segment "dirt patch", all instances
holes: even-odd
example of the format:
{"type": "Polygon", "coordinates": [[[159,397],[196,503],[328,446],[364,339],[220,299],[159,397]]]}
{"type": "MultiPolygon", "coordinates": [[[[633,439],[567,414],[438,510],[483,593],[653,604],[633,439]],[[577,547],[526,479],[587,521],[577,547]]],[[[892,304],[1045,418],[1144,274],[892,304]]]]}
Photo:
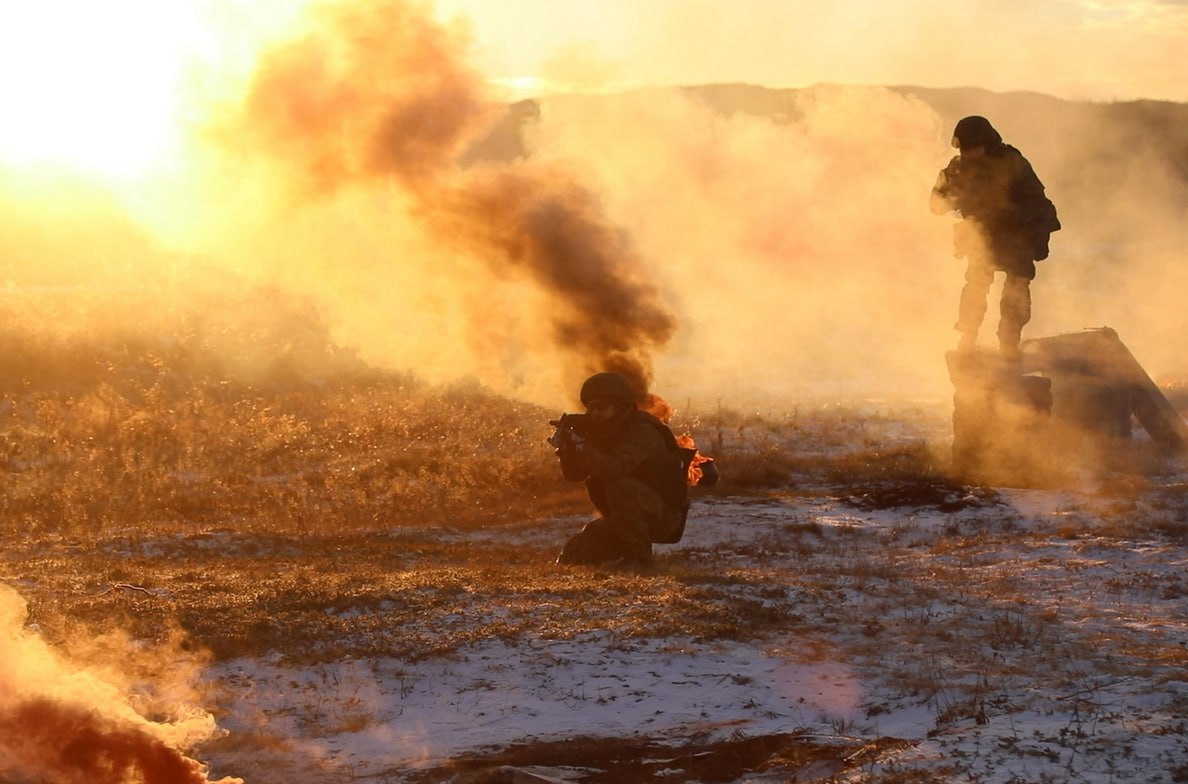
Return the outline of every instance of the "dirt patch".
{"type": "Polygon", "coordinates": [[[825,781],[869,761],[883,751],[902,748],[906,742],[887,738],[870,741],[783,733],[754,737],[734,737],[713,742],[694,741],[675,743],[658,739],[582,737],[560,741],[517,744],[483,754],[460,756],[432,769],[419,772],[407,780],[415,784],[449,781],[459,784],[520,784],[524,782],[574,781],[584,784],[620,784],[626,781],[670,780],[675,781],[733,782],[750,773],[774,776],[773,780],[810,782],[825,781]]]}
{"type": "Polygon", "coordinates": [[[875,482],[841,496],[846,502],[860,509],[868,511],[905,507],[933,509],[943,512],[956,512],[966,509],[992,506],[1000,502],[997,493],[991,489],[974,487],[944,479],[925,477],[900,478],[894,481],[875,482]]]}

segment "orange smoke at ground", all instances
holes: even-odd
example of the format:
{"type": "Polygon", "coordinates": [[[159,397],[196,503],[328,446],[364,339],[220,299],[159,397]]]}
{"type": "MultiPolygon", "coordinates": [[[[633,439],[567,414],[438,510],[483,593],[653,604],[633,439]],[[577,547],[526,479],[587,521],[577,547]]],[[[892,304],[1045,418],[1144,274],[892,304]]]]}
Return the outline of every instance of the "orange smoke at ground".
{"type": "MultiPolygon", "coordinates": [[[[141,781],[145,784],[209,784],[203,766],[142,729],[118,726],[93,706],[66,705],[45,697],[38,697],[0,710],[0,773],[36,777],[40,780],[97,784],[123,784],[130,781],[141,781]]],[[[241,780],[226,778],[216,784],[232,784],[241,780]]]]}
{"type": "MultiPolygon", "coordinates": [[[[205,766],[187,756],[182,749],[208,740],[218,732],[210,715],[186,705],[170,705],[167,710],[187,716],[172,723],[149,721],[131,707],[131,698],[114,682],[116,675],[103,676],[69,659],[24,627],[29,608],[19,593],[0,583],[0,661],[5,663],[0,675],[0,781],[38,781],[87,784],[209,784],[205,766]]],[[[243,784],[238,778],[224,778],[216,784],[243,784]]]]}

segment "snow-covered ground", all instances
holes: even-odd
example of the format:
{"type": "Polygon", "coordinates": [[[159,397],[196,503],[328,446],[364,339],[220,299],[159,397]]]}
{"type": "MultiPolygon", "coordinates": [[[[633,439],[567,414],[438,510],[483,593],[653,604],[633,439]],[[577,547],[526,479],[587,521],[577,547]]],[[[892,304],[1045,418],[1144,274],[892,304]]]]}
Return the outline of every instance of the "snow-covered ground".
{"type": "MultiPolygon", "coordinates": [[[[921,506],[886,508],[816,490],[761,498],[699,498],[682,543],[658,549],[655,585],[681,577],[682,567],[713,564],[737,594],[771,613],[770,630],[749,640],[673,638],[584,629],[579,606],[564,634],[546,627],[528,639],[483,639],[444,655],[413,661],[389,659],[339,661],[298,668],[257,660],[227,660],[208,672],[208,686],[227,739],[202,756],[218,773],[257,782],[407,781],[459,754],[477,754],[516,744],[590,737],[690,740],[796,733],[839,747],[837,765],[782,765],[747,773],[737,781],[834,781],[1165,782],[1188,781],[1188,487],[1182,474],[1133,481],[1110,492],[1017,490],[975,493],[921,506]]],[[[464,535],[473,548],[491,537],[548,550],[581,523],[569,517],[541,525],[505,526],[464,535]]],[[[596,777],[597,767],[521,765],[505,779],[520,781],[596,777]]],[[[589,568],[580,572],[596,592],[615,572],[589,568]]],[[[462,613],[436,622],[453,627],[476,621],[462,613]]],[[[686,781],[676,770],[661,780],[686,781]]],[[[482,613],[510,612],[493,604],[482,613]]]]}

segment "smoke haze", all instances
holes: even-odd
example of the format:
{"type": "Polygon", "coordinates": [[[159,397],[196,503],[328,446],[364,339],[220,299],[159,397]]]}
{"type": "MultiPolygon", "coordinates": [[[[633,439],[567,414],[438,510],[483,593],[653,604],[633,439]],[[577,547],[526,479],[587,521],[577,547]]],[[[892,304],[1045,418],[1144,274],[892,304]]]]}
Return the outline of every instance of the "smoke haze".
{"type": "MultiPolygon", "coordinates": [[[[108,647],[104,666],[88,666],[69,660],[24,626],[28,610],[22,597],[9,587],[0,584],[0,660],[5,663],[0,675],[0,779],[116,784],[134,780],[152,784],[207,784],[205,767],[185,754],[188,750],[217,735],[213,717],[189,703],[190,689],[186,680],[198,670],[185,667],[184,659],[170,658],[152,673],[152,699],[140,692],[141,705],[133,706],[127,675],[115,667],[130,649],[111,639],[101,641],[108,647]],[[165,715],[171,718],[152,722],[142,713],[165,715]]],[[[224,778],[219,784],[243,784],[237,779],[224,778]]]]}
{"type": "MultiPolygon", "coordinates": [[[[666,343],[673,330],[673,317],[663,309],[626,237],[602,218],[598,198],[560,168],[525,162],[460,170],[455,161],[475,131],[490,126],[494,105],[483,99],[483,81],[462,64],[457,42],[410,5],[377,3],[328,11],[308,37],[264,56],[242,115],[233,122],[226,140],[231,149],[278,166],[295,181],[302,207],[319,206],[347,191],[393,185],[435,247],[429,253],[435,263],[455,264],[451,256],[466,255],[483,263],[495,279],[524,274],[545,296],[536,315],[554,349],[568,359],[569,380],[607,366],[625,372],[643,393],[651,381],[651,350],[666,343]]],[[[482,322],[467,325],[467,332],[483,332],[494,319],[484,315],[482,322]]]]}
{"type": "MultiPolygon", "coordinates": [[[[98,187],[70,212],[59,202],[31,200],[14,176],[3,178],[6,194],[25,214],[2,220],[28,227],[35,212],[43,230],[7,235],[6,276],[16,282],[46,278],[27,269],[62,269],[56,280],[93,283],[98,268],[122,281],[142,282],[175,272],[188,296],[224,285],[259,286],[310,303],[336,340],[375,365],[410,370],[434,382],[473,378],[501,393],[552,405],[569,405],[584,374],[610,366],[676,402],[730,400],[788,405],[802,399],[905,396],[943,399],[951,393],[942,354],[956,343],[952,328],[964,265],[951,257],[951,218],[935,218],[927,209],[928,189],[950,156],[951,124],[963,113],[983,113],[1032,161],[1064,223],[1033,287],[1036,314],[1023,337],[1111,325],[1156,379],[1185,376],[1182,352],[1163,335],[1183,333],[1185,179],[1166,165],[1168,153],[1107,132],[1072,103],[1044,116],[1013,109],[992,94],[974,92],[946,106],[939,95],[878,87],[825,86],[778,93],[774,112],[741,111],[745,89],[644,90],[613,95],[544,97],[514,128],[518,146],[510,155],[475,153],[507,127],[507,110],[467,58],[475,45],[464,26],[440,26],[421,4],[386,1],[321,6],[281,40],[263,47],[239,93],[200,103],[190,161],[154,190],[105,200],[98,187]],[[99,203],[106,217],[89,228],[53,231],[99,203]],[[1035,118],[1068,115],[1063,128],[1040,125],[1035,118]]],[[[992,343],[996,312],[993,303],[981,339],[992,343]]]]}

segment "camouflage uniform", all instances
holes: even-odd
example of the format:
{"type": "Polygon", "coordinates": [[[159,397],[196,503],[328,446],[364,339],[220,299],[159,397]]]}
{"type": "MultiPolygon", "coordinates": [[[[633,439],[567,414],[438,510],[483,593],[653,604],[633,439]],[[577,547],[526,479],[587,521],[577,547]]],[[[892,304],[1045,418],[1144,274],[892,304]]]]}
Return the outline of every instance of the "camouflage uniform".
{"type": "Polygon", "coordinates": [[[1000,305],[999,344],[1005,354],[1016,355],[1022,329],[1031,319],[1030,281],[1036,276],[1035,262],[1048,257],[1049,234],[1061,228],[1054,208],[1029,162],[1016,148],[1005,143],[985,118],[975,116],[962,119],[955,128],[953,144],[963,150],[941,171],[932,190],[930,206],[935,215],[957,210],[964,220],[954,226],[954,256],[968,260],[955,329],[963,334],[963,345],[971,348],[987,309],[986,299],[996,271],[1006,272],[1000,305]],[[968,154],[966,150],[979,147],[985,151],[978,156],[968,154]]]}
{"type": "Polygon", "coordinates": [[[590,423],[578,444],[557,449],[563,476],[570,481],[585,481],[589,497],[601,516],[589,523],[567,543],[557,562],[563,563],[597,563],[619,559],[639,563],[651,562],[651,543],[679,541],[688,507],[687,485],[680,451],[667,427],[648,413],[636,409],[632,399],[614,419],[604,423],[590,423]]]}

